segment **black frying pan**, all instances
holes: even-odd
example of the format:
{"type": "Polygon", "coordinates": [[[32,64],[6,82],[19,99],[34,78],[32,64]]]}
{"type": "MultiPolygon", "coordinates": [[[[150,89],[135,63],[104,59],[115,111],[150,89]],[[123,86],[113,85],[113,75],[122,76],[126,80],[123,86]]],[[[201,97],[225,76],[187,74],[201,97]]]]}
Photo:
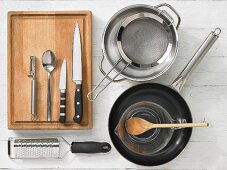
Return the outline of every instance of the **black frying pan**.
{"type": "Polygon", "coordinates": [[[172,84],[170,87],[159,84],[152,83],[142,84],[133,87],[127,90],[117,99],[112,108],[110,113],[109,120],[109,133],[112,141],[114,145],[120,154],[124,157],[130,161],[140,165],[151,166],[160,165],[165,163],[173,159],[184,149],[188,142],[190,138],[192,132],[192,128],[188,128],[175,130],[171,139],[169,143],[160,151],[148,156],[137,154],[131,151],[126,147],[124,145],[114,132],[115,129],[123,113],[127,108],[136,103],[143,101],[147,101],[155,103],[163,107],[170,114],[173,119],[186,119],[187,123],[192,123],[192,118],[190,110],[187,104],[180,94],[178,93],[181,89],[189,76],[205,55],[217,39],[219,34],[220,34],[220,29],[215,29],[215,31],[212,31],[192,58],[184,69],[172,84]],[[217,34],[216,30],[219,31],[217,34]]]}

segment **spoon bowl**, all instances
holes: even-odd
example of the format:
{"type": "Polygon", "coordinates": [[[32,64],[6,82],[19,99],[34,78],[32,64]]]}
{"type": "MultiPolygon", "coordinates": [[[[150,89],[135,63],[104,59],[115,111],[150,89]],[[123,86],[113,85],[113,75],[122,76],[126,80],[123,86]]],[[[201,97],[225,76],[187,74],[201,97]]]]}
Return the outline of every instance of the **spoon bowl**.
{"type": "Polygon", "coordinates": [[[44,69],[49,73],[51,73],[54,69],[56,65],[56,59],[54,53],[50,50],[48,50],[44,52],[42,58],[42,64],[44,69]]]}

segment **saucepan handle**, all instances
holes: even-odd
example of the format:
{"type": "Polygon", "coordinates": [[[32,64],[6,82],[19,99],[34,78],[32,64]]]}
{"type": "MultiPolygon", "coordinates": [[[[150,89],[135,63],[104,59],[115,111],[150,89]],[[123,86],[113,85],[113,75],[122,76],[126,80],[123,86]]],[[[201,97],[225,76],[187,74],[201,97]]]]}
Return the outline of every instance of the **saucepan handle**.
{"type": "Polygon", "coordinates": [[[179,92],[182,88],[189,77],[193,71],[197,66],[209,50],[218,38],[220,33],[221,33],[221,29],[220,28],[216,28],[213,32],[212,30],[211,32],[200,47],[199,48],[194,55],[186,66],[176,79],[175,79],[171,85],[172,88],[179,92]]]}
{"type": "Polygon", "coordinates": [[[180,15],[178,13],[172,6],[166,3],[161,3],[163,4],[160,4],[154,7],[158,8],[163,7],[167,7],[172,11],[173,11],[175,15],[176,15],[178,20],[176,25],[176,29],[178,29],[180,25],[181,21],[180,15]]]}

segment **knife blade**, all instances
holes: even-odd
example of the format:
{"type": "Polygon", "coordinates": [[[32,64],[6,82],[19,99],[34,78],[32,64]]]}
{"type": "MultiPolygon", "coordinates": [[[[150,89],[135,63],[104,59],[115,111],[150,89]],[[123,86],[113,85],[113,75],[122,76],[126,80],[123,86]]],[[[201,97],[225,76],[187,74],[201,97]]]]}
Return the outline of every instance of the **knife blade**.
{"type": "Polygon", "coordinates": [[[66,60],[64,59],[62,64],[60,76],[60,88],[59,86],[60,92],[60,115],[59,122],[64,123],[65,123],[66,119],[66,60]]]}
{"type": "Polygon", "coordinates": [[[74,101],[75,101],[75,112],[74,119],[73,117],[74,122],[79,123],[81,122],[83,114],[83,109],[82,90],[82,64],[81,45],[80,32],[78,23],[77,22],[74,29],[73,48],[73,59],[72,79],[76,85],[76,89],[74,101]]]}

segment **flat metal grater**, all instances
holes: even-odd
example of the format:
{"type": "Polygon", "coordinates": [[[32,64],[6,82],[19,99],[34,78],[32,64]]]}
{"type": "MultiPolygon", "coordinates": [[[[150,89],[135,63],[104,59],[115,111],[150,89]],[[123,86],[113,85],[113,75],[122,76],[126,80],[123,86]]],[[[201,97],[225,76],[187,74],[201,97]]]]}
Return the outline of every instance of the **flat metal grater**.
{"type": "Polygon", "coordinates": [[[111,147],[109,143],[103,142],[94,142],[90,141],[86,142],[72,142],[71,144],[66,141],[63,137],[60,137],[56,138],[32,138],[28,139],[26,138],[22,139],[18,138],[9,138],[8,141],[8,153],[9,157],[13,159],[38,158],[63,158],[67,153],[71,151],[71,153],[105,153],[110,151],[111,147]]]}
{"type": "Polygon", "coordinates": [[[8,141],[8,153],[11,159],[12,158],[17,158],[21,159],[26,158],[59,158],[60,144],[57,138],[52,138],[32,139],[16,139],[10,138],[8,141]]]}

